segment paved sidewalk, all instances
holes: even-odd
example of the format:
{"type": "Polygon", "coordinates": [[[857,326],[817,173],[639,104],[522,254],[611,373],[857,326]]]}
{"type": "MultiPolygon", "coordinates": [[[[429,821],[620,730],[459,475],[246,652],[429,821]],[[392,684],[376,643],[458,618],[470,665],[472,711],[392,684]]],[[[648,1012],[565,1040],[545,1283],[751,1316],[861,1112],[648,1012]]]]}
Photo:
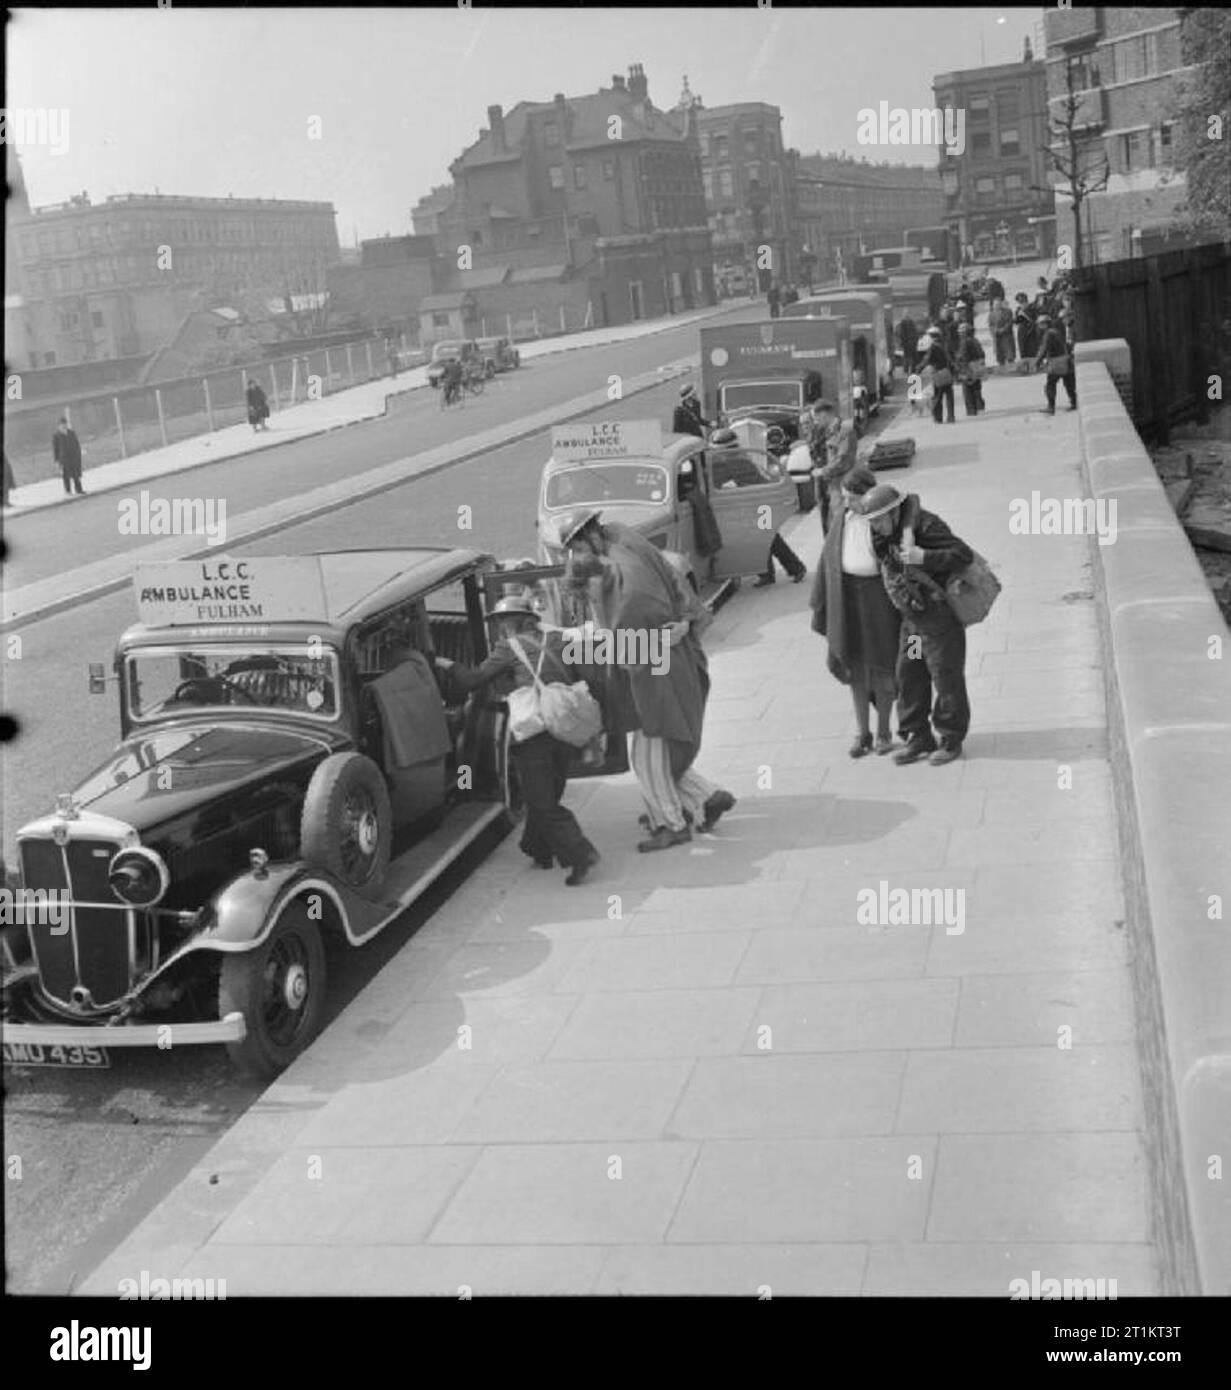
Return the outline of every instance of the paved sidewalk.
{"type": "MultiPolygon", "coordinates": [[[[396,379],[384,377],[273,413],[268,432],[255,433],[245,422],[85,470],[83,481],[90,493],[106,492],[235,457],[250,454],[386,414],[388,398],[427,386],[426,366],[400,373],[396,379]]],[[[637,339],[695,323],[745,305],[745,301],[724,301],[718,307],[662,319],[579,333],[565,337],[517,344],[522,358],[527,361],[560,353],[637,339]]],[[[57,476],[13,488],[10,514],[23,514],[65,502],[62,480],[57,476]]]]}
{"type": "MultiPolygon", "coordinates": [[[[86,1282],[81,1292],[114,1295],[123,1276],[225,1278],[227,1294],[604,1293],[747,1294],[1007,1294],[1014,1278],[1115,1278],[1120,1298],[1159,1291],[1147,1209],[1147,1171],[1088,538],[1008,534],[1009,498],[1080,495],[1076,415],[1040,416],[1041,378],[990,381],[988,415],[950,427],[907,418],[890,429],[920,439],[915,466],[885,478],[915,490],[996,566],[1006,587],[990,620],[971,632],[968,672],[974,719],[965,759],[944,768],[847,757],[853,727],[847,692],[825,673],[824,643],[810,632],[807,585],[743,591],[720,612],[709,639],[713,688],[700,767],[740,797],[714,834],[662,855],[636,854],[638,795],[631,777],[573,784],[568,797],[605,859],[581,890],[529,868],[510,836],[325,1033],[86,1282]],[[857,893],[888,887],[964,890],[965,927],[856,924],[857,893]]],[[[814,569],[821,535],[815,514],[793,521],[788,537],[814,569]]]]}

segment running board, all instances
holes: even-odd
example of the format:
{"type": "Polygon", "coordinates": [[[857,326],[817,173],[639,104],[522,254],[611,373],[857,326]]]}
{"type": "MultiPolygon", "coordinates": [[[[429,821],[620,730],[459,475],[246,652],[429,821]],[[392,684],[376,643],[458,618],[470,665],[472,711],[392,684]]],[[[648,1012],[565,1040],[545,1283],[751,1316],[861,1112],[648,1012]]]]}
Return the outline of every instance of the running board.
{"type": "Polygon", "coordinates": [[[464,802],[449,810],[439,827],[391,862],[385,876],[382,902],[368,903],[351,898],[347,902],[349,919],[346,929],[352,944],[359,945],[372,937],[413,904],[478,837],[505,813],[502,802],[464,802]]]}

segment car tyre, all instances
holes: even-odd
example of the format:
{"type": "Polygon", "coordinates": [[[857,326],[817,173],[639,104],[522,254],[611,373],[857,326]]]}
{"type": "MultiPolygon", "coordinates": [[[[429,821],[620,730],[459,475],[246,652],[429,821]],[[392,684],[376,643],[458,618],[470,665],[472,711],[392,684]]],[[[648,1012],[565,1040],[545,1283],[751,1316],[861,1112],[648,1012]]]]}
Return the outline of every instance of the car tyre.
{"type": "Polygon", "coordinates": [[[309,917],[306,904],[298,901],[283,912],[264,941],[250,952],[223,955],[219,984],[219,1018],[237,1011],[243,1015],[248,1030],[243,1041],[226,1043],[233,1064],[252,1077],[268,1080],[278,1075],[305,1049],[319,1031],[324,1017],[326,986],[326,956],[319,925],[309,917]]]}
{"type": "Polygon", "coordinates": [[[315,769],[304,799],[300,832],[300,855],[310,864],[328,871],[363,897],[375,901],[380,895],[391,852],[392,810],[383,774],[371,759],[357,752],[341,752],[328,757],[315,769]]]}

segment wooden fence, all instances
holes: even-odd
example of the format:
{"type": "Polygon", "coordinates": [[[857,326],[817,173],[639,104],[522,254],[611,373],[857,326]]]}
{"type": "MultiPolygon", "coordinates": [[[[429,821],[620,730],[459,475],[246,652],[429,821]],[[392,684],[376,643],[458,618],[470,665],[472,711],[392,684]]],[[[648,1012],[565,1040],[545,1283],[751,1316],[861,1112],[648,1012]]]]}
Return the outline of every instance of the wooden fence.
{"type": "Polygon", "coordinates": [[[1100,264],[1071,272],[1078,341],[1123,337],[1129,344],[1132,356],[1134,424],[1143,436],[1166,443],[1171,426],[1188,419],[1206,420],[1211,401],[1209,377],[1220,376],[1225,383],[1231,364],[1231,244],[1230,240],[1151,256],[1100,264]]]}

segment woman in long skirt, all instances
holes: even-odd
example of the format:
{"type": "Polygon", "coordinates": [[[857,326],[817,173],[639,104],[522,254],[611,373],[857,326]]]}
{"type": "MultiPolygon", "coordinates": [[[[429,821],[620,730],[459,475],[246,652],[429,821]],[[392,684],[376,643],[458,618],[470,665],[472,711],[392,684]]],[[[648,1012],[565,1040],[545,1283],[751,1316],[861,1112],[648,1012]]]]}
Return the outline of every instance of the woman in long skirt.
{"type": "Polygon", "coordinates": [[[813,630],[826,638],[828,644],[827,667],[837,680],[851,688],[858,733],[849,751],[852,758],[860,758],[873,751],[882,756],[894,748],[891,726],[892,712],[897,693],[895,674],[901,618],[886,594],[869,522],[861,515],[861,498],[877,484],[875,475],[861,466],[848,474],[843,487],[844,508],[838,511],[828,532],[812,590],[813,630]],[[874,704],[878,716],[875,740],[870,729],[870,709],[874,704]]]}

